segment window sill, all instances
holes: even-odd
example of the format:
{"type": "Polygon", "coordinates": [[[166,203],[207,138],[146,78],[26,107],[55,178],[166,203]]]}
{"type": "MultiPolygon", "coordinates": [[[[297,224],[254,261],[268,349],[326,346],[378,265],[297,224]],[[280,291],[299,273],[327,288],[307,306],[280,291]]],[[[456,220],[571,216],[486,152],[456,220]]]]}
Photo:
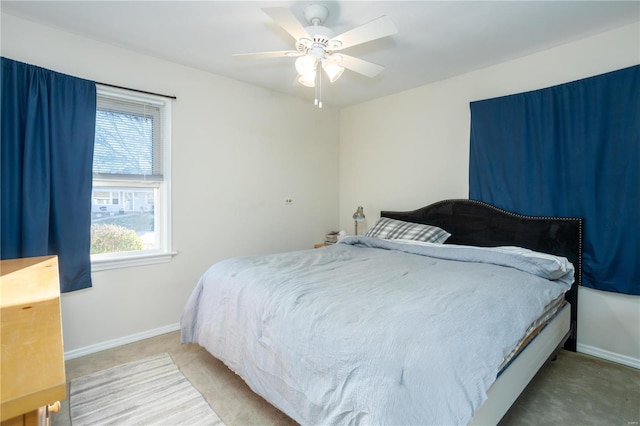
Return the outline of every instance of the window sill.
{"type": "Polygon", "coordinates": [[[92,255],[91,260],[91,268],[92,272],[96,272],[106,270],[149,265],[155,264],[166,263],[170,262],[174,256],[178,255],[178,252],[154,252],[152,253],[120,255],[114,256],[96,258],[92,255]]]}

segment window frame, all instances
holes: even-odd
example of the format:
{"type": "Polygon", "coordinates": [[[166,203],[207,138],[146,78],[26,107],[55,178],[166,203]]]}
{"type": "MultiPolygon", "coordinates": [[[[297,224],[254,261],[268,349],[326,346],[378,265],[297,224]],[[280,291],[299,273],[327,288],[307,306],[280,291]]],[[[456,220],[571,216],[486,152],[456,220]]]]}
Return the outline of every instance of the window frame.
{"type": "Polygon", "coordinates": [[[97,97],[102,96],[126,101],[146,103],[161,106],[162,124],[161,128],[162,136],[162,173],[163,177],[161,181],[155,180],[146,181],[142,179],[128,179],[121,176],[117,176],[110,178],[102,174],[98,176],[92,175],[92,192],[100,187],[107,188],[157,188],[157,198],[154,202],[154,232],[160,233],[159,248],[135,251],[103,253],[91,255],[92,272],[114,269],[163,263],[169,262],[177,253],[172,248],[171,193],[171,129],[172,103],[170,98],[96,84],[97,97]]]}

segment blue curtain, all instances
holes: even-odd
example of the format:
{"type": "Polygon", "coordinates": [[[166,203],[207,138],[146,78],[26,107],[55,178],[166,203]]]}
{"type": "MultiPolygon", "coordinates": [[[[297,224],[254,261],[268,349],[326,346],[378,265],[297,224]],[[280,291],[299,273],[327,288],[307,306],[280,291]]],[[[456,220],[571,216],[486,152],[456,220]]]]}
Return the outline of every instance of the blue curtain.
{"type": "Polygon", "coordinates": [[[471,103],[471,117],[469,197],[490,203],[505,209],[529,215],[574,216],[584,217],[583,285],[600,290],[640,296],[640,65],[540,90],[471,103]]]}
{"type": "Polygon", "coordinates": [[[95,83],[2,57],[1,128],[1,259],[7,259],[58,254],[61,292],[73,291],[91,286],[90,243],[92,172],[93,149],[95,136],[96,92],[95,83]]]}

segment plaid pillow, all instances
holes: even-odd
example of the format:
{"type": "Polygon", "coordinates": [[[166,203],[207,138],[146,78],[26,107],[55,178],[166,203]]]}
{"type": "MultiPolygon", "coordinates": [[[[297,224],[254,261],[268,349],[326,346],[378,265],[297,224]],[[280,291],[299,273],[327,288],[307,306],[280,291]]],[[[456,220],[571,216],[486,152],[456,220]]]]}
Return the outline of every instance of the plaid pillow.
{"type": "Polygon", "coordinates": [[[408,222],[382,217],[369,229],[365,236],[370,237],[375,237],[385,239],[402,239],[436,243],[442,243],[452,235],[442,229],[435,226],[408,222]]]}

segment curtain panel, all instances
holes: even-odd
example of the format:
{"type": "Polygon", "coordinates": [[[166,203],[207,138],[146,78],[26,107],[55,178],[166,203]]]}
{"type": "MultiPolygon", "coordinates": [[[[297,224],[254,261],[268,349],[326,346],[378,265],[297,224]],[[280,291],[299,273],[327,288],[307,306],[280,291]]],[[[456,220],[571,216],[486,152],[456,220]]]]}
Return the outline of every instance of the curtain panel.
{"type": "Polygon", "coordinates": [[[58,255],[61,292],[69,292],[91,286],[90,242],[92,175],[92,164],[95,134],[96,98],[96,87],[94,82],[77,78],[2,57],[1,130],[1,248],[0,255],[2,259],[50,255],[58,255]]]}
{"type": "Polygon", "coordinates": [[[640,294],[640,65],[540,90],[471,103],[470,167],[469,172],[469,197],[526,215],[577,216],[584,218],[583,285],[599,290],[635,295],[640,294]]]}

